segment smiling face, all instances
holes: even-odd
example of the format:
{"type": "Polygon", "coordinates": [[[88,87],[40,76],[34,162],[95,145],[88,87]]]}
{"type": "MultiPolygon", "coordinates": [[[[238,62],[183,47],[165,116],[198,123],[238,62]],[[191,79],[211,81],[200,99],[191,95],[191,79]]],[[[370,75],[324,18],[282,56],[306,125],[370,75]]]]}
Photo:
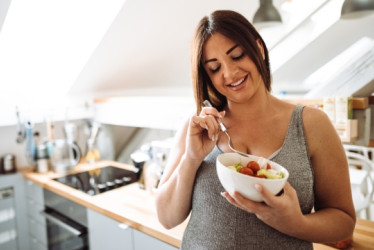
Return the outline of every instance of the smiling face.
{"type": "Polygon", "coordinates": [[[222,95],[226,96],[228,101],[241,102],[249,100],[259,89],[264,90],[265,87],[261,77],[254,63],[239,44],[236,44],[231,40],[219,33],[215,33],[207,40],[203,48],[203,54],[202,63],[206,72],[214,86],[222,95]]]}

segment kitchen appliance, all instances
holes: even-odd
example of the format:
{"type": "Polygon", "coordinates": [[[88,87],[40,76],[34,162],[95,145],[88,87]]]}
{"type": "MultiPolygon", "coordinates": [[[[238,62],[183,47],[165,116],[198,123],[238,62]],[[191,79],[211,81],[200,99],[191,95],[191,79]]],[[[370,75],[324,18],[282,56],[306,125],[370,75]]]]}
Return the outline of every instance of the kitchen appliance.
{"type": "MultiPolygon", "coordinates": [[[[48,240],[48,249],[52,250],[69,249],[89,250],[88,231],[87,208],[54,193],[44,188],[44,196],[45,208],[41,214],[45,217],[46,221],[48,240]]],[[[53,179],[53,180],[69,186],[92,196],[101,193],[138,181],[139,176],[135,172],[117,167],[111,166],[107,166],[101,168],[74,174],[70,174],[65,176],[53,179]],[[97,173],[95,185],[94,187],[90,181],[92,172],[97,173]]]]}
{"type": "Polygon", "coordinates": [[[65,173],[70,170],[75,166],[76,166],[81,158],[80,150],[77,144],[72,141],[70,141],[63,139],[59,139],[53,141],[49,143],[48,148],[50,158],[52,166],[54,172],[59,173],[65,173]]]}
{"type": "Polygon", "coordinates": [[[13,173],[16,172],[16,165],[15,156],[12,154],[6,154],[0,158],[0,173],[3,174],[13,173]]]}
{"type": "Polygon", "coordinates": [[[80,250],[89,250],[88,231],[87,212],[87,208],[54,193],[46,189],[44,189],[45,210],[40,213],[45,217],[47,229],[48,247],[49,250],[71,249],[80,250]]]}
{"type": "Polygon", "coordinates": [[[145,189],[145,180],[143,170],[145,165],[151,160],[150,151],[151,148],[147,148],[147,150],[146,151],[144,145],[141,150],[137,150],[130,155],[132,161],[134,165],[137,170],[137,174],[139,175],[139,187],[143,189],[145,189]]]}
{"type": "Polygon", "coordinates": [[[81,191],[92,196],[101,193],[138,181],[139,177],[138,173],[128,170],[117,167],[111,166],[107,166],[99,169],[95,169],[94,171],[87,171],[79,173],[74,174],[70,174],[62,177],[56,178],[54,180],[69,186],[73,188],[81,191]],[[92,177],[92,172],[99,173],[92,177]],[[94,181],[91,179],[94,178],[94,181]]]}

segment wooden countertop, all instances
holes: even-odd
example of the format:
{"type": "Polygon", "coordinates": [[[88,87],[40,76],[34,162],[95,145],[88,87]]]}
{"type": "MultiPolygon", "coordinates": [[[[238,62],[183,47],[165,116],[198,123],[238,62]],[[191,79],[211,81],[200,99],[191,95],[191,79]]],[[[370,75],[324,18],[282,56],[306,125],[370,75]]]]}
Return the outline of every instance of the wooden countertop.
{"type": "MultiPolygon", "coordinates": [[[[50,172],[43,174],[24,169],[22,171],[25,178],[43,187],[77,203],[101,213],[121,223],[125,223],[133,228],[165,242],[179,248],[180,244],[187,221],[176,227],[170,230],[166,230],[158,221],[153,196],[145,190],[140,189],[138,183],[135,183],[93,196],[89,195],[60,183],[53,180],[52,179],[63,175],[50,172]]],[[[353,244],[352,249],[374,249],[374,222],[365,220],[358,219],[353,238],[353,244]]],[[[94,166],[83,163],[78,165],[73,172],[80,172],[88,170],[95,167],[102,167],[110,165],[131,170],[133,166],[110,161],[101,161],[94,166]]],[[[313,249],[322,250],[336,249],[329,246],[315,243],[313,249]]]]}

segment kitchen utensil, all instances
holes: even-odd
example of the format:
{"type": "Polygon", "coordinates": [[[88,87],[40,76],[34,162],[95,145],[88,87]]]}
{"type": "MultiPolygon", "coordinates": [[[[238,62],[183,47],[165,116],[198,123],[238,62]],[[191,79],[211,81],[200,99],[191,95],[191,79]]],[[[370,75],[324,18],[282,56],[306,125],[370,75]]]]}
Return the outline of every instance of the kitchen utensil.
{"type": "Polygon", "coordinates": [[[35,165],[36,157],[36,147],[34,137],[34,131],[33,133],[34,125],[30,122],[32,121],[28,121],[25,123],[26,135],[26,158],[29,164],[34,165],[35,165]]]}
{"type": "Polygon", "coordinates": [[[64,131],[65,137],[67,140],[76,142],[78,137],[78,132],[77,125],[69,122],[70,123],[65,123],[64,127],[64,131]]]}
{"type": "Polygon", "coordinates": [[[21,117],[20,116],[20,112],[18,107],[16,107],[17,124],[17,136],[16,141],[17,143],[21,143],[25,140],[26,136],[25,128],[22,123],[21,117]]]}
{"type": "MultiPolygon", "coordinates": [[[[228,145],[230,149],[236,153],[237,153],[248,158],[249,154],[244,153],[237,150],[233,148],[231,139],[230,135],[229,135],[227,130],[223,123],[219,120],[218,121],[218,122],[220,126],[221,131],[225,133],[228,138],[228,145]]],[[[213,107],[211,103],[207,100],[206,99],[203,103],[205,107],[213,107]]]]}
{"type": "MultiPolygon", "coordinates": [[[[65,123],[64,127],[64,131],[65,137],[67,141],[76,145],[76,147],[78,150],[79,155],[83,155],[82,154],[81,150],[77,143],[78,134],[78,130],[76,124],[72,123],[65,123]]],[[[72,152],[75,154],[75,151],[72,152]]],[[[75,158],[75,155],[74,156],[75,158]]]]}
{"type": "Polygon", "coordinates": [[[59,139],[53,141],[49,143],[49,153],[53,170],[57,173],[64,173],[68,171],[72,168],[77,165],[81,158],[80,150],[79,148],[74,142],[68,141],[64,139],[59,139]]]}
{"type": "Polygon", "coordinates": [[[100,168],[94,168],[96,169],[92,169],[88,171],[90,177],[89,178],[89,182],[91,186],[94,190],[96,194],[100,193],[100,192],[98,188],[98,181],[97,179],[100,174],[100,168]]]}
{"type": "Polygon", "coordinates": [[[48,119],[45,122],[47,138],[48,141],[52,141],[55,140],[55,135],[54,122],[52,120],[48,119]]]}
{"type": "Polygon", "coordinates": [[[87,146],[86,151],[86,155],[85,157],[88,162],[92,164],[93,163],[100,158],[100,153],[96,146],[96,141],[98,133],[100,128],[100,124],[96,122],[93,122],[90,132],[90,135],[86,142],[87,146]]]}

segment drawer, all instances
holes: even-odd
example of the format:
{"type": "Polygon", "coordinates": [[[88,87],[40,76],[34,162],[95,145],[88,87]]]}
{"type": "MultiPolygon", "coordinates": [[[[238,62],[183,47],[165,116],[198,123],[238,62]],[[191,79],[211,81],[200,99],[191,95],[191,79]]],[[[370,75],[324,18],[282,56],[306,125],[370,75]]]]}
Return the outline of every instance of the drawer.
{"type": "Polygon", "coordinates": [[[9,209],[10,208],[14,208],[14,193],[13,188],[3,188],[5,189],[0,189],[0,211],[3,210],[9,209]]]}
{"type": "Polygon", "coordinates": [[[26,194],[28,198],[34,200],[38,203],[44,205],[43,188],[41,187],[29,180],[26,180],[25,184],[26,186],[26,194]]]}
{"type": "Polygon", "coordinates": [[[9,228],[5,231],[0,232],[0,249],[17,249],[17,233],[15,228],[9,228]]]}
{"type": "Polygon", "coordinates": [[[27,208],[28,217],[35,220],[39,223],[43,225],[47,225],[46,224],[45,218],[39,213],[44,210],[44,206],[38,203],[33,200],[27,200],[27,202],[28,210],[27,208]]]}
{"type": "Polygon", "coordinates": [[[29,238],[29,250],[46,250],[48,249],[46,244],[44,244],[36,239],[35,237],[31,236],[29,238]]]}
{"type": "Polygon", "coordinates": [[[35,238],[40,242],[46,245],[48,241],[47,240],[47,233],[46,226],[39,223],[33,219],[31,218],[28,219],[29,230],[29,234],[35,238]]]}
{"type": "Polygon", "coordinates": [[[5,241],[5,242],[0,241],[0,249],[5,249],[3,250],[10,249],[18,249],[17,247],[17,243],[16,239],[12,239],[14,240],[5,241]]]}
{"type": "Polygon", "coordinates": [[[2,233],[6,232],[10,230],[16,230],[16,221],[14,217],[13,219],[3,220],[5,221],[0,221],[0,243],[1,241],[1,237],[2,233]]]}

